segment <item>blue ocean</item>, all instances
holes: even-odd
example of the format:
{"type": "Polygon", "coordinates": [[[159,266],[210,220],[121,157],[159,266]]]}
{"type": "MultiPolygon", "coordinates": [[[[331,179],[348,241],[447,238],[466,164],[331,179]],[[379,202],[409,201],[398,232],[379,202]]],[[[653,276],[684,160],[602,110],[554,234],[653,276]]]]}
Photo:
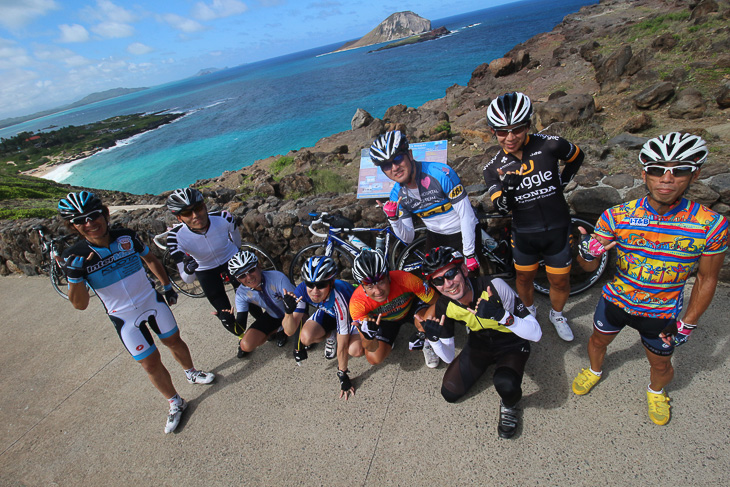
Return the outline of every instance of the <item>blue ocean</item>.
{"type": "Polygon", "coordinates": [[[81,125],[118,115],[159,111],[182,112],[187,115],[170,124],[122,142],[118,145],[54,173],[53,179],[86,187],[155,194],[250,165],[256,160],[313,145],[320,138],[349,129],[352,116],[359,107],[380,118],[391,105],[401,104],[417,107],[429,100],[444,97],[446,88],[456,83],[465,85],[476,67],[503,55],[517,44],[539,33],[549,31],[568,14],[597,1],[577,0],[553,1],[527,0],[432,21],[433,28],[444,26],[454,33],[436,40],[377,52],[368,52],[380,46],[329,54],[345,42],[223,70],[208,75],[186,79],[45,117],[1,130],[0,137],[9,137],[21,131],[36,131],[52,126],[81,125]]]}

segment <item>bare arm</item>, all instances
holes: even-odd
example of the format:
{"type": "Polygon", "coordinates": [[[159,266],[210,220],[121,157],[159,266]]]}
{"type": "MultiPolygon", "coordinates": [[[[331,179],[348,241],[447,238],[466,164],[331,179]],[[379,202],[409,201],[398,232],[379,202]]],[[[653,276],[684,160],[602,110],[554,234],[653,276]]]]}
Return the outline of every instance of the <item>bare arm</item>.
{"type": "Polygon", "coordinates": [[[87,308],[90,301],[90,296],[85,281],[80,283],[69,284],[69,292],[68,294],[69,300],[75,309],[81,310],[85,310],[87,308]]]}
{"type": "Polygon", "coordinates": [[[719,275],[724,259],[725,253],[703,256],[699,259],[699,268],[695,283],[693,287],[683,320],[687,323],[696,325],[702,315],[709,306],[714,296],[719,275]]]}
{"type": "Polygon", "coordinates": [[[157,257],[150,251],[143,257],[141,257],[146,264],[150,270],[157,278],[163,286],[170,284],[170,280],[168,275],[163,265],[157,257]]]}

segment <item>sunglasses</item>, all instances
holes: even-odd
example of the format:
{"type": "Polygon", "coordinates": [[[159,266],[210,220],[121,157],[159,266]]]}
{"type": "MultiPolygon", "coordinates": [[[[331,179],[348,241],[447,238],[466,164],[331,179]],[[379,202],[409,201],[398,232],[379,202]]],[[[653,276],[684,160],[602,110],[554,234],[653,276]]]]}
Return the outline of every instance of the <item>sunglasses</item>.
{"type": "Polygon", "coordinates": [[[193,207],[189,209],[183,210],[178,213],[180,216],[187,217],[191,216],[193,212],[198,212],[205,208],[205,203],[203,202],[197,202],[193,207]]]}
{"type": "Polygon", "coordinates": [[[457,266],[445,272],[442,276],[432,278],[431,283],[435,286],[443,286],[446,280],[453,281],[460,272],[460,270],[457,266]]]}
{"type": "Polygon", "coordinates": [[[257,268],[255,265],[254,267],[246,271],[243,271],[239,273],[235,276],[238,279],[242,279],[254,273],[257,269],[257,268]]]}
{"type": "Polygon", "coordinates": [[[310,289],[314,289],[315,288],[321,290],[327,288],[329,285],[329,281],[324,281],[320,282],[305,282],[306,287],[310,289]]]}
{"type": "Polygon", "coordinates": [[[72,218],[70,222],[75,225],[83,225],[88,222],[94,221],[103,215],[103,210],[95,210],[87,214],[72,218]]]}
{"type": "Polygon", "coordinates": [[[400,165],[405,159],[405,154],[399,154],[392,158],[390,161],[384,162],[379,166],[383,171],[389,171],[392,169],[393,165],[400,165]]]}
{"type": "Polygon", "coordinates": [[[495,134],[499,137],[507,137],[511,133],[517,136],[521,135],[528,130],[530,124],[522,124],[514,127],[510,129],[495,129],[495,134]]]}
{"type": "Polygon", "coordinates": [[[644,170],[648,175],[656,177],[663,177],[667,172],[671,173],[673,177],[685,177],[690,175],[697,169],[695,166],[687,165],[681,165],[670,167],[655,165],[651,165],[649,166],[645,166],[644,170]]]}

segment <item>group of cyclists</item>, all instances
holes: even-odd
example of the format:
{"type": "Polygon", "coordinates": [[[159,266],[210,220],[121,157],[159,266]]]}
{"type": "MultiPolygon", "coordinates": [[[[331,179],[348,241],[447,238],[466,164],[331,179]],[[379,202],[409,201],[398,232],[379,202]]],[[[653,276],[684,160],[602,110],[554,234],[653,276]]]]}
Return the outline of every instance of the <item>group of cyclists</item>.
{"type": "MultiPolygon", "coordinates": [[[[698,178],[709,151],[700,136],[675,132],[648,140],[638,155],[648,196],[605,210],[592,235],[582,229],[577,262],[572,262],[570,217],[563,191],[585,160],[581,149],[561,137],[531,133],[532,103],[523,93],[506,93],[489,103],[486,119],[499,148],[482,168],[488,194],[498,212],[512,215],[512,241],[516,278],[516,293],[504,280],[480,274],[478,222],[468,196],[456,172],[446,164],[415,160],[404,132],[389,131],[377,137],[370,147],[370,159],[395,183],[388,201],[380,205],[395,233],[406,242],[414,240],[414,215],[426,224],[426,252],[419,275],[390,269],[382,251],[364,248],[353,262],[352,275],[358,287],[337,278],[340,270],[332,256],[313,256],[302,265],[300,284],[276,270],[264,270],[255,253],[241,249],[241,234],[234,217],[226,211],[209,212],[202,194],[194,188],[175,189],[166,201],[179,223],[168,232],[167,247],[184,280],[197,279],[223,327],[237,337],[236,357],[243,358],[271,339],[283,348],[289,336],[295,338],[294,359],[301,364],[315,344],[323,342],[325,359],[337,359],[338,396],[348,400],[356,390],[347,370],[350,357],[363,357],[374,366],[387,359],[403,325],[410,330],[409,349],[422,349],[428,368],[437,368],[442,359],[447,365],[440,392],[447,402],[459,401],[492,364],[495,389],[500,398],[497,430],[500,438],[513,438],[519,426],[523,376],[532,343],[542,337],[532,285],[540,262],[544,262],[550,286],[550,320],[560,338],[568,342],[575,338],[563,311],[569,295],[571,266],[595,267],[604,251],[617,250],[617,274],[604,288],[595,312],[593,333],[588,344],[589,367],[578,374],[571,389],[578,395],[586,394],[599,382],[608,345],[625,325],[638,330],[650,364],[650,382],[647,393],[650,420],[659,425],[669,422],[669,398],[664,388],[674,376],[670,359],[675,347],[685,343],[712,299],[727,246],[727,220],[716,212],[683,197],[690,184],[698,178]],[[454,338],[457,324],[466,326],[467,342],[457,356],[454,338]],[[698,275],[682,318],[684,287],[694,268],[698,275]],[[220,275],[228,274],[235,289],[235,306],[231,306],[220,275]]],[[[81,310],[89,305],[89,286],[97,293],[126,348],[143,367],[154,385],[170,403],[164,433],[174,432],[187,405],[176,391],[149,331],[153,330],[181,365],[190,384],[211,384],[215,375],[196,369],[170,309],[178,298],[162,265],[132,230],[109,228],[109,210],[92,192],[71,193],[59,202],[59,214],[82,239],[64,253],[71,305],[81,310]],[[145,275],[142,260],[162,284],[163,294],[157,293],[145,275]]]]}

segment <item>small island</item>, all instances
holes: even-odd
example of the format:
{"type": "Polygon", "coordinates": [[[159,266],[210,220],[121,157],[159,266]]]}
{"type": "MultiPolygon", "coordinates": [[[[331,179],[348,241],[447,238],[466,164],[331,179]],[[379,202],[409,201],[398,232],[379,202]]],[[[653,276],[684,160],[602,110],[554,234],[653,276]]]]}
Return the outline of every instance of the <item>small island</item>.
{"type": "Polygon", "coordinates": [[[422,42],[433,40],[451,33],[447,28],[443,26],[425,33],[408,37],[388,44],[379,48],[368,52],[376,52],[384,50],[422,42]]]}

